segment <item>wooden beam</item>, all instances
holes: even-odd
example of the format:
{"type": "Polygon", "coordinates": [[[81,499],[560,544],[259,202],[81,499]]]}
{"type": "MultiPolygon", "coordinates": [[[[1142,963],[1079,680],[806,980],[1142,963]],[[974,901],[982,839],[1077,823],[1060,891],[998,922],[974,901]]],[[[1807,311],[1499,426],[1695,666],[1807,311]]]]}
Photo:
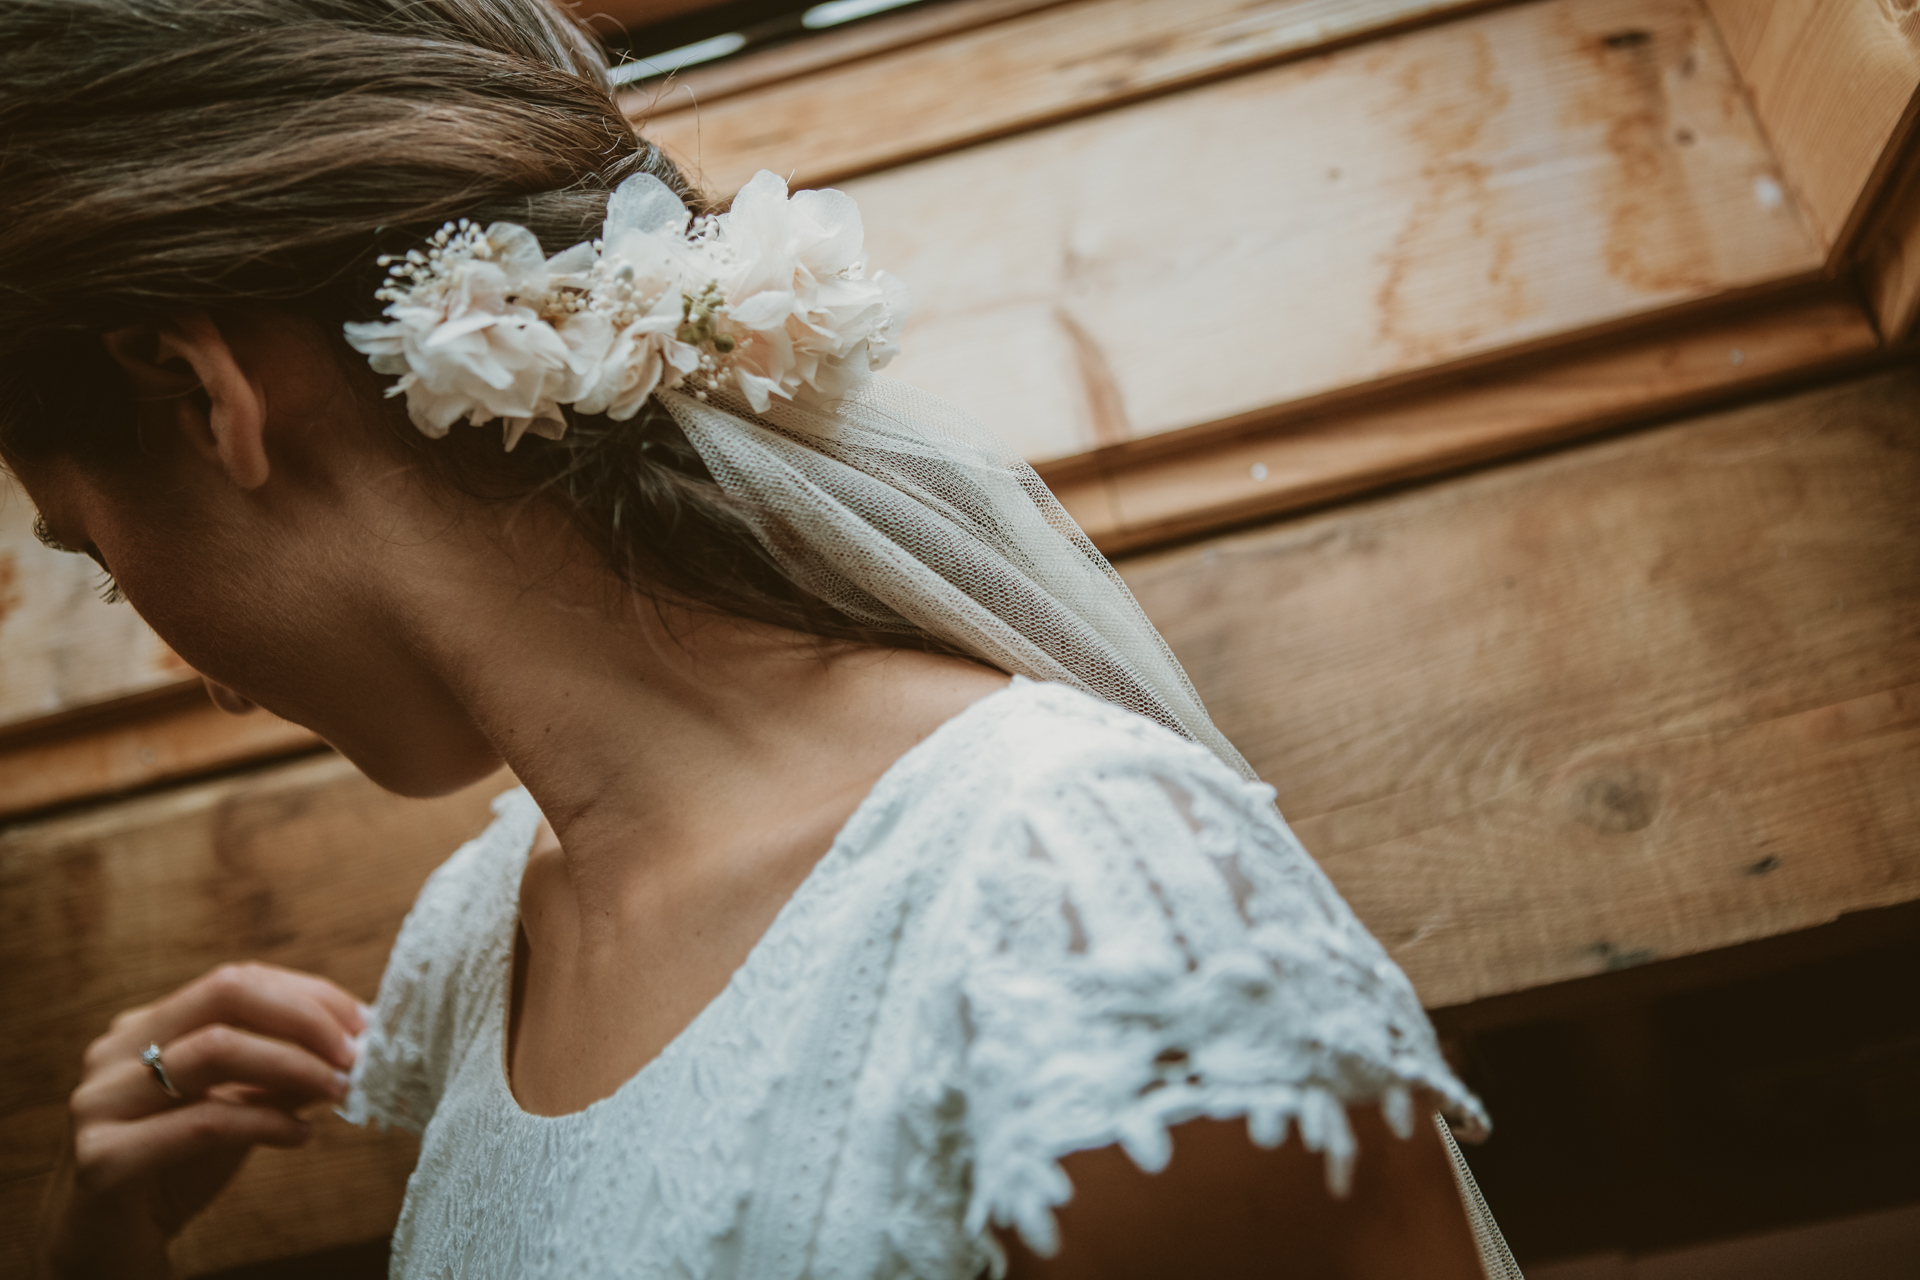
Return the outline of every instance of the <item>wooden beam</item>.
{"type": "Polygon", "coordinates": [[[1433,1005],[1450,1005],[1818,926],[1851,912],[1920,899],[1920,506],[1920,374],[1903,370],[1646,432],[1120,566],[1228,734],[1274,785],[1296,831],[1433,1005]]]}
{"type": "Polygon", "coordinates": [[[1864,291],[1885,342],[1893,347],[1911,343],[1920,329],[1920,148],[1910,140],[1899,176],[1889,182],[1887,198],[1862,239],[1861,274],[1864,291]]]}
{"type": "MultiPolygon", "coordinates": [[[[1486,7],[1486,0],[1241,0],[1079,0],[879,53],[859,62],[841,62],[829,78],[759,77],[756,90],[701,98],[691,78],[688,92],[648,92],[623,102],[647,136],[684,160],[712,193],[731,194],[760,166],[794,174],[801,185],[817,185],[1069,118],[1444,16],[1486,7]]],[[[775,50],[768,59],[805,57],[775,50]]]]}
{"type": "Polygon", "coordinates": [[[1443,24],[862,178],[844,185],[862,203],[872,261],[900,274],[917,297],[902,356],[888,373],[957,403],[1037,461],[1259,413],[1339,391],[1644,322],[1678,308],[1813,278],[1824,259],[1771,174],[1771,160],[1703,13],[1689,0],[1547,0],[1443,24]]]}
{"type": "Polygon", "coordinates": [[[940,39],[1073,0],[946,0],[942,3],[921,6],[715,64],[696,66],[662,81],[650,81],[620,95],[618,104],[636,123],[713,103],[730,96],[805,75],[818,75],[840,65],[940,39]]]}
{"type": "Polygon", "coordinates": [[[1787,178],[1822,245],[1838,267],[1851,259],[1862,221],[1920,111],[1920,19],[1910,5],[1871,0],[1707,0],[1787,178]]]}
{"type": "Polygon", "coordinates": [[[1534,1022],[1603,1016],[1621,1009],[1735,983],[1769,978],[1920,940],[1920,899],[1886,907],[1843,913],[1830,923],[1658,962],[1613,968],[1581,978],[1529,988],[1469,1003],[1429,1009],[1441,1038],[1470,1036],[1483,1031],[1534,1022]]]}
{"type": "Polygon", "coordinates": [[[1388,485],[1666,415],[1872,358],[1880,352],[1876,333],[1849,291],[1827,290],[1564,351],[1507,358],[1494,367],[1466,370],[1450,383],[1422,382],[1413,390],[1363,392],[1147,441],[1041,467],[1041,473],[1094,541],[1110,554],[1129,551],[1343,498],[1388,485]]]}
{"type": "MultiPolygon", "coordinates": [[[[80,1052],[116,1010],[154,998],[223,960],[259,958],[325,974],[370,998],[400,921],[428,872],[487,820],[487,798],[512,781],[504,776],[438,801],[406,801],[380,791],[331,754],[0,831],[0,899],[8,904],[7,928],[0,931],[0,968],[9,978],[0,999],[0,1186],[7,1193],[0,1236],[0,1274],[26,1274],[32,1206],[61,1141],[63,1100],[76,1080],[80,1052]]],[[[174,1250],[177,1270],[193,1274],[375,1238],[390,1231],[413,1154],[411,1140],[327,1122],[308,1151],[258,1153],[210,1213],[191,1227],[174,1250]]]]}
{"type": "Polygon", "coordinates": [[[324,745],[312,732],[261,711],[237,718],[217,710],[196,685],[186,687],[191,700],[147,700],[102,722],[100,717],[88,717],[70,728],[0,739],[0,820],[39,810],[185,779],[237,765],[316,750],[324,745]]]}

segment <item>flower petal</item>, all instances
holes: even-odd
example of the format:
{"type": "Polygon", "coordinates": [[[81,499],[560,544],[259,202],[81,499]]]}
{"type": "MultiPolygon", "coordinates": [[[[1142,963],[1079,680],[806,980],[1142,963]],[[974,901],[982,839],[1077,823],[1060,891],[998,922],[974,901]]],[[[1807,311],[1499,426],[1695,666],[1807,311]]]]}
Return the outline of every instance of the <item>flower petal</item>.
{"type": "Polygon", "coordinates": [[[691,214],[682,201],[666,184],[652,174],[638,173],[624,180],[609,198],[603,234],[604,239],[611,242],[617,232],[635,231],[647,234],[684,234],[691,220],[691,214]]]}
{"type": "Polygon", "coordinates": [[[795,310],[795,295],[790,291],[767,290],[753,295],[742,302],[729,307],[728,314],[737,323],[752,329],[771,329],[781,324],[795,310]]]}
{"type": "Polygon", "coordinates": [[[857,205],[851,197],[835,189],[801,191],[793,196],[790,203],[795,212],[814,224],[808,243],[800,248],[798,258],[817,276],[824,277],[833,275],[854,265],[860,258],[863,240],[863,225],[857,205]]]}

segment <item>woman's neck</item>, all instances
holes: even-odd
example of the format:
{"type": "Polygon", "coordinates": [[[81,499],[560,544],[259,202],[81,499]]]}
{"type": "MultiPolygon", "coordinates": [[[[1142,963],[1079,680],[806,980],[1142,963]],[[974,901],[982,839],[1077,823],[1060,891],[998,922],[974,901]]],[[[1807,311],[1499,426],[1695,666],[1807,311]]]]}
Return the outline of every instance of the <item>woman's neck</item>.
{"type": "Polygon", "coordinates": [[[892,762],[968,704],[1005,683],[1006,676],[963,660],[911,651],[825,646],[777,629],[657,603],[624,589],[564,527],[521,543],[565,551],[537,558],[502,555],[501,536],[471,539],[443,536],[418,548],[436,562],[406,591],[408,647],[428,665],[539,804],[556,831],[582,907],[619,901],[641,880],[678,874],[673,864],[825,811],[849,810],[892,762]]]}
{"type": "Polygon", "coordinates": [[[507,1055],[511,1088],[523,1107],[541,1114],[569,1113],[611,1093],[660,1052],[717,996],[878,779],[899,757],[971,703],[1005,685],[1007,677],[966,661],[909,651],[829,649],[768,628],[661,606],[622,590],[588,553],[537,566],[502,556],[493,538],[465,552],[446,536],[419,545],[421,554],[442,559],[429,573],[411,572],[402,622],[410,646],[534,796],[557,836],[535,844],[524,871],[507,1055]]]}

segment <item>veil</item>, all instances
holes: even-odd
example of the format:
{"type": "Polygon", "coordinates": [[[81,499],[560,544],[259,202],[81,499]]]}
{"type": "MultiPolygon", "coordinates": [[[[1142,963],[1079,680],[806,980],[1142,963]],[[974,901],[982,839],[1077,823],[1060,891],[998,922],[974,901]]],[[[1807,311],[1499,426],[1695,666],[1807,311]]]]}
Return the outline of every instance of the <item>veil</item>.
{"type": "Polygon", "coordinates": [[[1120,577],[1027,463],[995,436],[940,398],[873,376],[831,405],[774,401],[761,413],[727,392],[703,399],[663,388],[654,395],[680,426],[724,492],[743,498],[756,534],[783,569],[808,590],[866,626],[889,631],[921,630],[996,668],[1037,680],[1064,682],[1155,721],[1208,748],[1243,778],[1257,776],[1210,718],[1181,666],[1120,577]]]}
{"type": "Polygon", "coordinates": [[[408,254],[386,256],[385,321],[346,324],[346,338],[380,373],[400,375],[388,394],[405,394],[414,425],[436,439],[458,422],[503,424],[508,450],[527,432],[559,440],[569,426],[562,405],[624,422],[653,396],[678,423],[723,491],[740,499],[757,538],[793,580],[862,625],[879,631],[920,632],[1006,672],[1073,685],[1203,744],[1243,778],[1256,775],[1209,717],[1185,673],[1120,577],[1028,465],[994,436],[939,398],[869,375],[894,354],[893,330],[909,307],[905,287],[883,271],[867,276],[858,208],[843,192],[789,190],[778,176],[762,170],[738,192],[726,212],[692,222],[681,197],[650,173],[630,175],[610,197],[601,237],[546,258],[537,237],[516,223],[449,222],[408,254]]]}

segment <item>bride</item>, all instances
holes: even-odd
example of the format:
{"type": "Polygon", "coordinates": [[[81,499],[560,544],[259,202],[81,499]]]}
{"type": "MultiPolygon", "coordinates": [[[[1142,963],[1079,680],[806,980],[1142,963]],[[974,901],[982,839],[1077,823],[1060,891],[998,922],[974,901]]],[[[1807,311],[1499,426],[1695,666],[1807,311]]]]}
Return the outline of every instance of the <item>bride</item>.
{"type": "Polygon", "coordinates": [[[8,182],[0,239],[0,451],[37,506],[48,543],[88,555],[230,710],[256,704],[315,730],[386,789],[429,797],[510,767],[522,785],[420,891],[372,1007],[316,975],[230,965],[115,1021],[87,1052],[41,1237],[49,1276],[163,1276],[168,1242],[258,1145],[299,1146],[314,1104],[423,1135],[392,1253],[397,1276],[1271,1276],[1391,1278],[1516,1274],[1481,1211],[1470,1217],[1435,1112],[1476,1134],[1485,1118],[1444,1062],[1411,988],[1305,855],[1112,570],[1019,459],[941,404],[869,376],[890,356],[907,306],[904,286],[865,267],[853,202],[760,175],[723,211],[710,209],[614,107],[600,56],[541,0],[11,0],[0,12],[0,114],[8,182]]]}

